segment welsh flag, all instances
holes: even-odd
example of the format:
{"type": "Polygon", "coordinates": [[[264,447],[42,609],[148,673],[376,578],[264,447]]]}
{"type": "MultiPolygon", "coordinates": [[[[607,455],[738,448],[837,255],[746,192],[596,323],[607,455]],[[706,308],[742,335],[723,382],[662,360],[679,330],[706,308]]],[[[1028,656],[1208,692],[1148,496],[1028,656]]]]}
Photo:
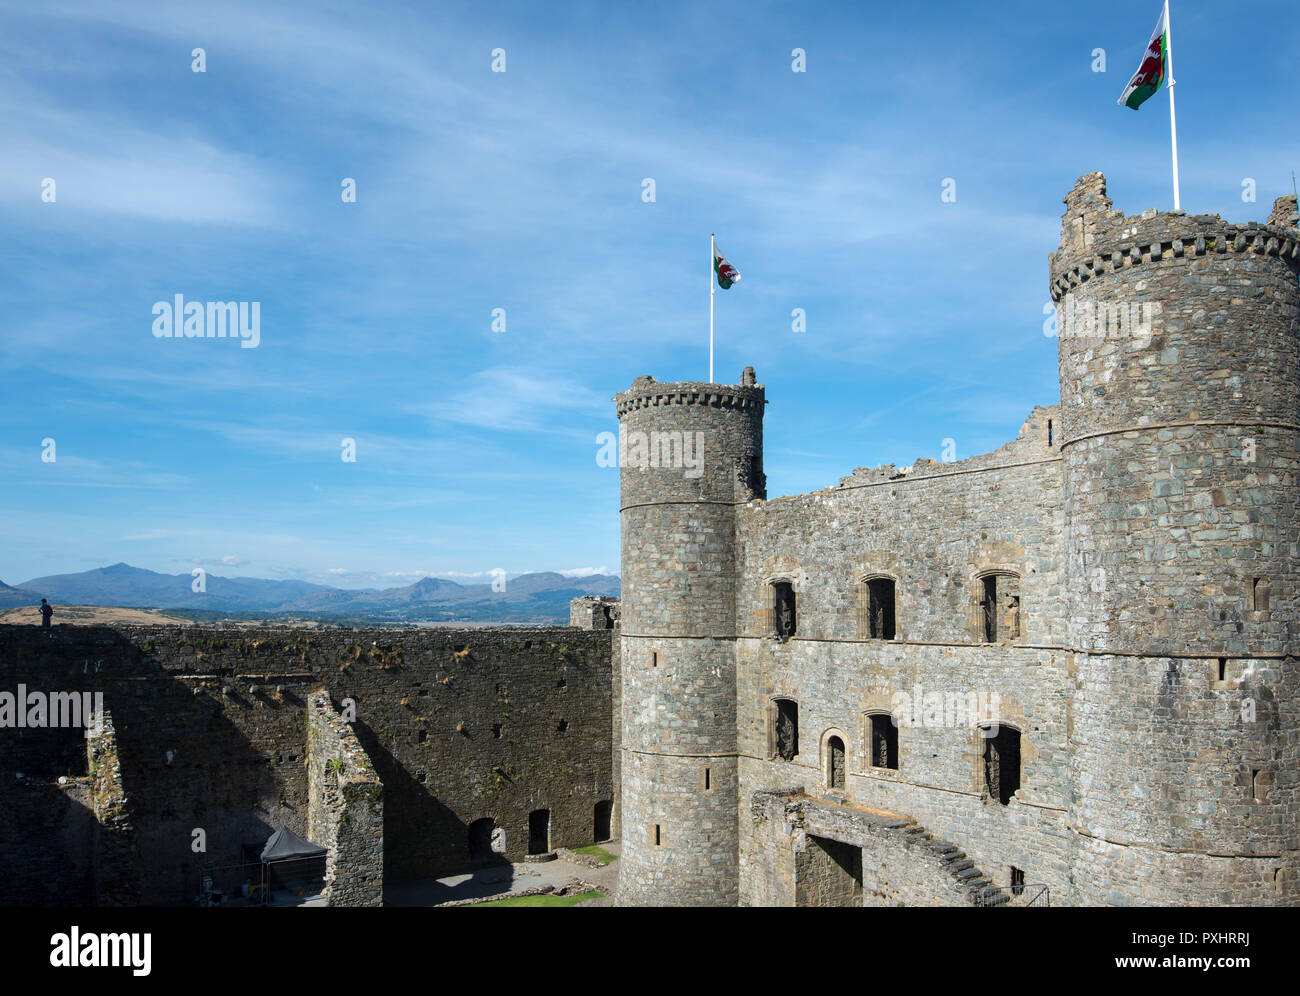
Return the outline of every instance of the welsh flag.
{"type": "Polygon", "coordinates": [[[1157,92],[1166,81],[1169,49],[1168,5],[1166,4],[1146,49],[1138,70],[1129,82],[1118,103],[1136,110],[1140,105],[1157,92]]]}
{"type": "Polygon", "coordinates": [[[740,273],[721,253],[715,245],[713,250],[714,258],[714,268],[718,284],[722,289],[728,289],[742,278],[740,273]]]}

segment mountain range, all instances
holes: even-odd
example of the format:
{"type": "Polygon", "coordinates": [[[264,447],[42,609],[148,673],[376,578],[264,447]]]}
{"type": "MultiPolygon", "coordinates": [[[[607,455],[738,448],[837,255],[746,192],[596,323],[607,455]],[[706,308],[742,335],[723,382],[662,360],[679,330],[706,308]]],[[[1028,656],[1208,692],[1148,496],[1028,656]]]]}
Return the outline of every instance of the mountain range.
{"type": "Polygon", "coordinates": [[[32,579],[15,588],[0,581],[0,608],[38,604],[42,596],[55,604],[178,610],[193,618],[303,618],[326,622],[386,623],[457,622],[551,624],[569,622],[568,601],[580,595],[619,595],[619,577],[599,574],[572,577],[553,572],[526,573],[506,580],[503,591],[493,591],[491,583],[463,585],[450,580],[425,577],[408,586],[380,589],[343,589],[296,580],[276,580],[205,575],[203,592],[194,592],[192,574],[164,574],[120,563],[109,567],[32,579]]]}

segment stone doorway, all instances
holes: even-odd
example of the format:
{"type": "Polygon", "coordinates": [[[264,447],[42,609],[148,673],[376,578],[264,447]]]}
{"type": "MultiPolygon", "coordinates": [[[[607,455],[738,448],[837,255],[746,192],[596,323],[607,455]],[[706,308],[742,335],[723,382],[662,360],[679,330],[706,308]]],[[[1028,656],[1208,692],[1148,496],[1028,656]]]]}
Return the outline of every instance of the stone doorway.
{"type": "Polygon", "coordinates": [[[531,855],[547,853],[550,849],[549,843],[550,823],[550,812],[546,809],[542,809],[531,812],[529,818],[529,842],[528,853],[531,855]]]}
{"type": "Polygon", "coordinates": [[[470,858],[473,863],[478,864],[490,863],[501,860],[505,850],[505,837],[504,830],[496,825],[493,818],[482,818],[470,824],[468,832],[468,839],[470,858]]]}
{"type": "Polygon", "coordinates": [[[600,843],[611,839],[612,813],[612,801],[604,800],[596,803],[594,810],[594,842],[600,843]]]}
{"type": "Polygon", "coordinates": [[[796,906],[842,907],[863,905],[862,866],[862,852],[860,847],[809,834],[806,850],[796,856],[796,906]]]}

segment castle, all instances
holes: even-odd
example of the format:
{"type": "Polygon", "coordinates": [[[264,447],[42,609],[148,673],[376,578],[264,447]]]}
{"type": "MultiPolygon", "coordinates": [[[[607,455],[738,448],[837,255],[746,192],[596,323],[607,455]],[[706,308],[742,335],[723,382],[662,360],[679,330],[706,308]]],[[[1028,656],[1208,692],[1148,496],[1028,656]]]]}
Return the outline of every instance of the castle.
{"type": "Polygon", "coordinates": [[[1049,282],[1058,310],[1061,404],[1034,410],[1015,441],[966,461],[859,470],[819,493],[767,500],[762,441],[765,392],[748,369],[737,386],[637,380],[615,399],[627,455],[621,462],[622,599],[576,598],[568,626],[390,630],[116,626],[0,626],[0,694],[35,690],[51,702],[103,696],[94,730],[36,723],[0,731],[0,905],[175,905],[193,902],[203,882],[236,889],[271,831],[284,826],[326,848],[324,900],[329,905],[382,905],[386,885],[621,837],[620,905],[1300,905],[1300,687],[1295,640],[1300,513],[1300,225],[1294,197],[1278,199],[1267,224],[1232,225],[1214,216],[1114,212],[1101,174],[1088,174],[1071,190],[1049,282]]]}
{"type": "Polygon", "coordinates": [[[621,904],[863,905],[902,904],[1296,905],[1300,900],[1300,732],[1296,634],[1300,448],[1300,244],[1295,197],[1280,198],[1265,226],[1175,212],[1126,217],[1107,199],[1103,175],[1084,175],[1066,197],[1060,248],[1050,257],[1050,289],[1059,317],[1060,405],[1035,409],[1014,442],[966,461],[861,470],[820,492],[768,500],[763,469],[764,389],[747,368],[739,385],[637,381],[615,399],[623,435],[649,440],[652,456],[621,469],[621,904]],[[704,472],[687,476],[672,460],[675,441],[703,433],[704,472]]]}

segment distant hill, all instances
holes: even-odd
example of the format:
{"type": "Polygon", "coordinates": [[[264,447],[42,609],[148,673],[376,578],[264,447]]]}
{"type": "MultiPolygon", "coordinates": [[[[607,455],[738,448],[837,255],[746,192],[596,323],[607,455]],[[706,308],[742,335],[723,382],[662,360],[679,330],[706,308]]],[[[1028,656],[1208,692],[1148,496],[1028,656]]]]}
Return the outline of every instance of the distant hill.
{"type": "Polygon", "coordinates": [[[207,608],[228,611],[277,609],[314,591],[329,590],[324,586],[298,581],[275,581],[258,579],[226,578],[208,574],[205,579],[206,592],[198,593],[192,591],[193,578],[189,573],[168,575],[119,563],[113,566],[72,574],[56,575],[34,579],[24,584],[23,588],[40,591],[48,600],[79,605],[116,606],[147,608],[207,608]]]}
{"type": "Polygon", "coordinates": [[[526,574],[507,580],[504,592],[493,591],[490,583],[464,585],[448,580],[427,577],[407,586],[384,589],[347,590],[305,582],[223,577],[207,573],[204,592],[192,591],[193,577],[188,573],[169,575],[121,564],[73,574],[54,575],[25,582],[20,589],[2,586],[0,600],[9,592],[17,593],[15,601],[0,601],[0,606],[36,604],[42,596],[57,604],[177,610],[200,619],[224,616],[255,618],[291,617],[327,621],[382,623],[444,622],[567,623],[569,600],[582,594],[619,595],[620,583],[616,576],[600,575],[569,577],[552,571],[526,574]]]}
{"type": "Polygon", "coordinates": [[[38,605],[42,597],[49,597],[24,587],[13,587],[0,580],[0,608],[27,607],[38,605]]]}

